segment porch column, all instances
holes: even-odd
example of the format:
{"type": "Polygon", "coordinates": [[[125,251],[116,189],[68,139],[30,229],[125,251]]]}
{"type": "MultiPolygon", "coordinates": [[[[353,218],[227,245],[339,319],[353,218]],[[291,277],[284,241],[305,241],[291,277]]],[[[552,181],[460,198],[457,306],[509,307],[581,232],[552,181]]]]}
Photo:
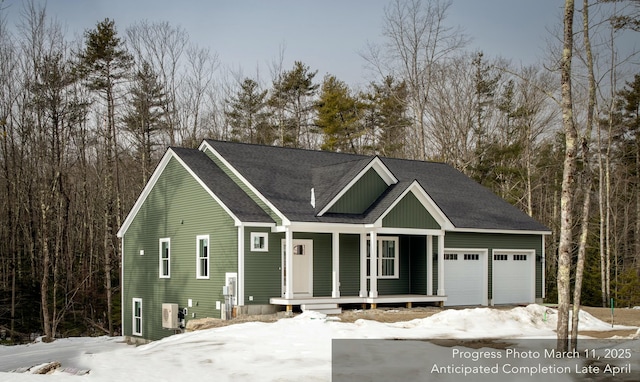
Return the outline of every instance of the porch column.
{"type": "Polygon", "coordinates": [[[444,234],[438,236],[438,290],[437,294],[440,296],[445,295],[444,280],[445,282],[444,269],[444,234]]]}
{"type": "Polygon", "coordinates": [[[333,232],[332,235],[332,298],[340,298],[340,289],[339,266],[339,232],[333,232]]]}
{"type": "Polygon", "coordinates": [[[433,295],[433,235],[427,235],[426,240],[427,272],[426,278],[427,280],[427,295],[433,295]]]}
{"type": "Polygon", "coordinates": [[[377,234],[375,231],[371,231],[370,234],[370,284],[369,297],[374,298],[378,297],[377,282],[377,234]]]}
{"type": "Polygon", "coordinates": [[[285,298],[289,299],[293,298],[293,235],[291,231],[290,227],[287,227],[285,233],[285,294],[285,298]]]}
{"type": "Polygon", "coordinates": [[[361,233],[360,236],[360,286],[359,297],[367,297],[367,278],[366,274],[367,264],[367,238],[366,233],[361,233]]]}

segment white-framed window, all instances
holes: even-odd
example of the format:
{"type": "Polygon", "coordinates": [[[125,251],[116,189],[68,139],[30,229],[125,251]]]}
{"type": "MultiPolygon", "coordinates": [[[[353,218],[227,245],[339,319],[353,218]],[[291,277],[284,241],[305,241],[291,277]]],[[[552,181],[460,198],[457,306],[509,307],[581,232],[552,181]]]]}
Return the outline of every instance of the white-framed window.
{"type": "Polygon", "coordinates": [[[457,260],[458,258],[458,254],[456,253],[444,253],[444,260],[457,260]]]}
{"type": "MultiPolygon", "coordinates": [[[[390,279],[399,278],[399,262],[398,241],[398,237],[390,237],[382,236],[377,238],[377,273],[378,279],[390,279]]],[[[367,276],[370,276],[370,245],[370,240],[367,240],[367,276]]]]}
{"type": "Polygon", "coordinates": [[[256,252],[268,252],[268,232],[251,232],[250,238],[251,242],[251,251],[256,252]]]}
{"type": "Polygon", "coordinates": [[[142,336],[142,298],[132,298],[132,335],[142,336]]]}
{"type": "Polygon", "coordinates": [[[170,278],[170,238],[161,238],[159,241],[159,278],[170,278]]]}
{"type": "Polygon", "coordinates": [[[199,235],[196,239],[196,279],[209,279],[209,266],[210,262],[209,247],[209,235],[199,235]]]}

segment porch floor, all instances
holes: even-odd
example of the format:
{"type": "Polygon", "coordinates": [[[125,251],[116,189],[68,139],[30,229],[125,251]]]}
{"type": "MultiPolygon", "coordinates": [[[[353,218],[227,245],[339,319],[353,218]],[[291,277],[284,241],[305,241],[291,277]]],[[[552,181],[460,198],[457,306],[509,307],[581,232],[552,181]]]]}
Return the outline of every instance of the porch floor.
{"type": "Polygon", "coordinates": [[[270,298],[270,303],[274,305],[291,305],[314,304],[373,304],[396,303],[401,303],[442,302],[447,301],[447,296],[426,295],[408,294],[401,295],[386,295],[375,297],[370,297],[348,296],[334,298],[332,297],[296,297],[289,299],[282,297],[274,297],[270,298]]]}

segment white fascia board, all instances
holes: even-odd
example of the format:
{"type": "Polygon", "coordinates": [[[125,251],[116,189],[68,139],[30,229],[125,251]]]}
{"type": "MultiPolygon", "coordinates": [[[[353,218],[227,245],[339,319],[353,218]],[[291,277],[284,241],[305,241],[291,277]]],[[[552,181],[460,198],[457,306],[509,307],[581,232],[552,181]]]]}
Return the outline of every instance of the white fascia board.
{"type": "Polygon", "coordinates": [[[242,223],[242,225],[246,227],[262,227],[271,228],[273,229],[276,225],[275,223],[263,222],[254,222],[247,221],[242,223]]]}
{"type": "MultiPolygon", "coordinates": [[[[379,227],[368,224],[358,224],[314,222],[293,222],[288,226],[277,226],[272,229],[272,232],[284,232],[289,229],[295,232],[324,233],[351,233],[356,234],[367,233],[373,230],[380,234],[389,235],[393,234],[398,235],[421,235],[444,236],[445,230],[429,229],[395,228],[393,227],[379,227]]],[[[251,224],[245,223],[246,227],[251,224]]]]}
{"type": "Polygon", "coordinates": [[[324,214],[354,186],[372,167],[388,186],[398,183],[398,179],[394,175],[377,155],[338,193],[318,214],[318,216],[322,216],[324,214]]]}
{"type": "Polygon", "coordinates": [[[400,196],[390,205],[388,209],[384,211],[373,225],[381,227],[384,217],[393,210],[398,203],[410,192],[412,192],[431,216],[433,217],[443,230],[453,230],[455,227],[420,184],[417,180],[414,180],[400,196]]]}
{"type": "Polygon", "coordinates": [[[413,235],[417,235],[421,236],[425,235],[436,236],[441,236],[445,234],[445,230],[429,229],[402,228],[384,227],[376,228],[376,232],[380,234],[392,234],[413,235]]]}
{"type": "Polygon", "coordinates": [[[277,226],[273,232],[284,232],[288,229],[294,232],[323,233],[361,233],[366,231],[365,225],[361,224],[333,223],[317,222],[293,222],[286,226],[277,226]]]}
{"type": "Polygon", "coordinates": [[[504,234],[510,234],[533,235],[551,235],[551,231],[543,231],[521,230],[515,230],[493,229],[489,229],[467,228],[454,228],[452,229],[447,229],[447,231],[452,232],[475,233],[481,233],[504,234]]]}
{"type": "Polygon", "coordinates": [[[200,151],[209,150],[213,154],[244,184],[278,216],[283,221],[283,225],[287,225],[289,221],[283,213],[281,212],[265,197],[238,171],[219,153],[218,153],[205,139],[199,147],[200,151]]]}
{"type": "Polygon", "coordinates": [[[131,210],[125,219],[122,225],[116,235],[120,238],[123,237],[132,222],[146,199],[169,162],[171,158],[175,156],[174,152],[168,148],[161,160],[156,167],[151,177],[143,189],[131,210]]]}

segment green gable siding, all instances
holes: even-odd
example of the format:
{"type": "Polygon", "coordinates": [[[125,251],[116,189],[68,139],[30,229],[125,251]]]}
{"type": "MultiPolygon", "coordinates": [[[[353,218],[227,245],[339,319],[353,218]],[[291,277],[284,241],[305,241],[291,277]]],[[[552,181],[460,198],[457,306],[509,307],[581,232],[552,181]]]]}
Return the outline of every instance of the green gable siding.
{"type": "Polygon", "coordinates": [[[270,208],[243,182],[215,155],[208,149],[204,149],[204,153],[220,168],[262,209],[275,221],[277,225],[281,225],[282,221],[278,215],[270,208]]]}
{"type": "Polygon", "coordinates": [[[162,303],[177,303],[181,309],[187,307],[188,299],[192,299],[194,305],[189,308],[186,319],[208,317],[220,317],[220,311],[216,309],[216,301],[224,302],[222,287],[225,282],[225,272],[237,272],[237,230],[232,219],[179,163],[176,159],[171,159],[141,207],[128,229],[123,239],[124,245],[123,267],[124,303],[122,308],[124,313],[123,335],[132,336],[132,298],[142,298],[142,337],[154,340],[173,334],[172,330],[162,329],[162,303]],[[196,235],[209,235],[210,279],[196,279],[196,235]],[[159,238],[170,238],[170,279],[159,278],[159,238]]]}
{"type": "Polygon", "coordinates": [[[375,170],[371,168],[327,211],[331,213],[339,213],[362,214],[370,207],[387,188],[388,186],[375,170]]]}
{"type": "Polygon", "coordinates": [[[383,219],[382,224],[383,227],[413,228],[430,229],[440,229],[441,227],[412,192],[408,192],[403,198],[383,219]]]}
{"type": "Polygon", "coordinates": [[[282,277],[281,263],[282,259],[281,248],[281,242],[284,237],[284,233],[272,233],[269,228],[245,227],[245,262],[244,266],[245,280],[244,300],[245,305],[258,304],[269,304],[270,297],[281,297],[282,277]],[[251,232],[268,232],[268,252],[255,252],[251,251],[251,232]]]}
{"type": "Polygon", "coordinates": [[[492,299],[492,253],[493,249],[534,249],[536,253],[536,289],[535,294],[536,298],[542,298],[542,265],[540,259],[542,255],[542,235],[496,234],[474,233],[466,233],[448,232],[445,236],[445,248],[480,248],[489,250],[488,273],[488,277],[489,283],[488,288],[489,294],[488,298],[492,299]]]}

